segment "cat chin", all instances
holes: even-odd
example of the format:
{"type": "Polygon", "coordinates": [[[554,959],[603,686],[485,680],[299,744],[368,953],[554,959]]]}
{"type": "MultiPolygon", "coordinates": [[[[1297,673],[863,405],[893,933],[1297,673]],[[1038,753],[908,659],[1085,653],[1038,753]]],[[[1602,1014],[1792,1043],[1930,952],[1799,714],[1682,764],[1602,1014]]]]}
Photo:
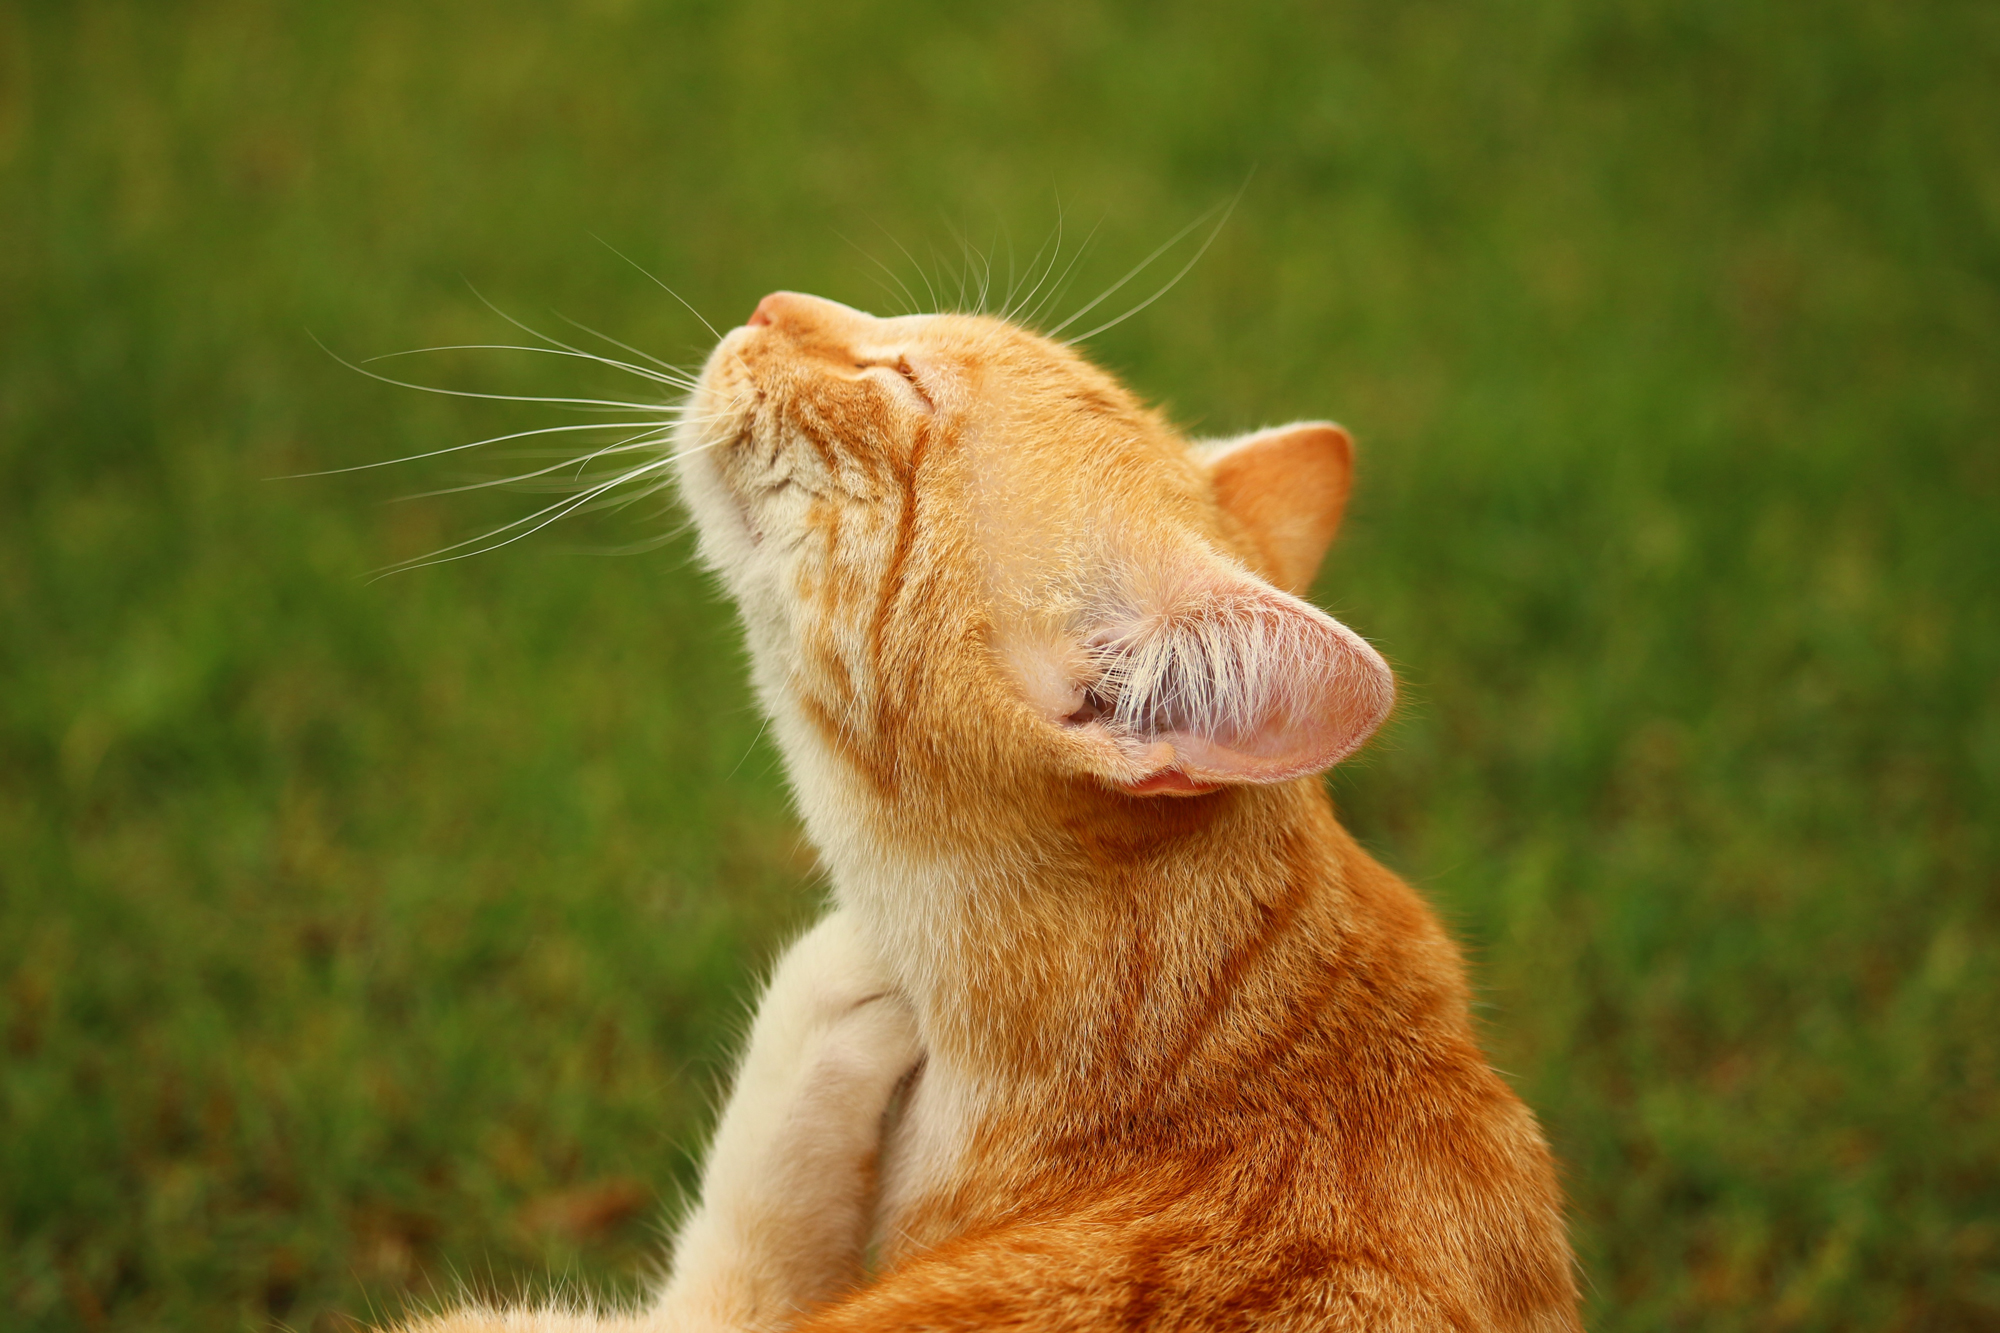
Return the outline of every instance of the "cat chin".
{"type": "Polygon", "coordinates": [[[747,508],[732,490],[710,458],[711,445],[696,441],[677,451],[676,467],[680,496],[693,517],[703,559],[736,592],[745,575],[756,562],[763,538],[747,508]]]}

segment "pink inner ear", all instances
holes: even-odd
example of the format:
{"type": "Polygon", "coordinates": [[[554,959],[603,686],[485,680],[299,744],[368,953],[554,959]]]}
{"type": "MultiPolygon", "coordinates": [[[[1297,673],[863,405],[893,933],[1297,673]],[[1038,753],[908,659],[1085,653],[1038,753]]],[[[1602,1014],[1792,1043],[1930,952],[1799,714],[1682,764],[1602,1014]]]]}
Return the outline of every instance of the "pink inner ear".
{"type": "Polygon", "coordinates": [[[1230,782],[1273,782],[1322,771],[1356,751],[1386,719],[1394,703],[1394,676],[1381,656],[1353,631],[1306,606],[1300,609],[1318,622],[1308,637],[1316,650],[1308,659],[1274,664],[1273,669],[1295,675],[1290,689],[1277,691],[1277,700],[1246,729],[1221,734],[1177,733],[1168,738],[1182,758],[1181,769],[1196,779],[1230,782]]]}
{"type": "Polygon", "coordinates": [[[1386,718],[1394,701],[1394,676],[1380,655],[1354,632],[1310,605],[1240,574],[1220,599],[1205,596],[1197,608],[1182,606],[1121,638],[1114,675],[1123,687],[1116,714],[1130,734],[1172,747],[1173,760],[1125,786],[1135,794],[1178,792],[1229,783],[1281,781],[1324,770],[1358,749],[1386,718]]]}

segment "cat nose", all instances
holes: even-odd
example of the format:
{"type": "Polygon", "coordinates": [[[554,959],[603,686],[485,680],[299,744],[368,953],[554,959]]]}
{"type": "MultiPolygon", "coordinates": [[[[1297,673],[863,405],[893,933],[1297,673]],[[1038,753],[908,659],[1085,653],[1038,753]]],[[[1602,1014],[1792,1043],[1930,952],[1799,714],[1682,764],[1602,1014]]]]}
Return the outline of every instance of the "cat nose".
{"type": "Polygon", "coordinates": [[[748,327],[779,327],[795,334],[808,334],[825,337],[852,335],[875,322],[874,317],[831,300],[793,291],[776,291],[762,298],[747,323],[748,327]]]}
{"type": "Polygon", "coordinates": [[[765,296],[758,304],[747,323],[751,327],[764,327],[772,324],[782,317],[788,305],[794,305],[800,300],[794,293],[779,291],[765,296]]]}

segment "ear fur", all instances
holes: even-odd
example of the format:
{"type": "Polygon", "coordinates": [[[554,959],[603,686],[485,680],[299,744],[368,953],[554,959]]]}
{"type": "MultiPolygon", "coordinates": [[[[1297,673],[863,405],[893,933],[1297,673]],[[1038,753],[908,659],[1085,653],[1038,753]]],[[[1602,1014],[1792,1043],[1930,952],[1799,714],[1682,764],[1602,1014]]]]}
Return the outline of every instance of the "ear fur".
{"type": "Polygon", "coordinates": [[[1353,631],[1302,601],[1231,565],[1212,557],[1177,577],[1149,579],[1128,607],[1106,616],[1083,644],[1080,706],[1062,722],[1086,746],[1087,766],[1132,794],[1195,794],[1223,784],[1277,782],[1324,770],[1356,750],[1387,716],[1394,699],[1393,674],[1378,653],[1353,631]]]}
{"type": "Polygon", "coordinates": [[[1269,429],[1209,446],[1206,463],[1217,504],[1240,525],[1253,548],[1253,559],[1282,589],[1300,595],[1309,587],[1340,524],[1351,487],[1352,441],[1346,430],[1332,423],[1308,422],[1269,429]]]}

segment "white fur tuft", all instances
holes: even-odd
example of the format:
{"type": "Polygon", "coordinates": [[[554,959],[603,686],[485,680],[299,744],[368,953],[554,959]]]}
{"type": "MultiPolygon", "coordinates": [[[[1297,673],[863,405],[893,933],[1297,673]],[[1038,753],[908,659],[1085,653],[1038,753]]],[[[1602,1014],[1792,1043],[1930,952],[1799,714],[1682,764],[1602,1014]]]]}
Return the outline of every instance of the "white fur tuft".
{"type": "Polygon", "coordinates": [[[1185,577],[1152,589],[1144,610],[1131,609],[1105,616],[1086,646],[1098,673],[1088,693],[1113,730],[1144,740],[1184,736],[1264,759],[1298,752],[1302,732],[1318,736],[1325,766],[1350,752],[1385,718],[1393,699],[1392,677],[1377,653],[1347,627],[1246,573],[1230,570],[1185,577]]]}

